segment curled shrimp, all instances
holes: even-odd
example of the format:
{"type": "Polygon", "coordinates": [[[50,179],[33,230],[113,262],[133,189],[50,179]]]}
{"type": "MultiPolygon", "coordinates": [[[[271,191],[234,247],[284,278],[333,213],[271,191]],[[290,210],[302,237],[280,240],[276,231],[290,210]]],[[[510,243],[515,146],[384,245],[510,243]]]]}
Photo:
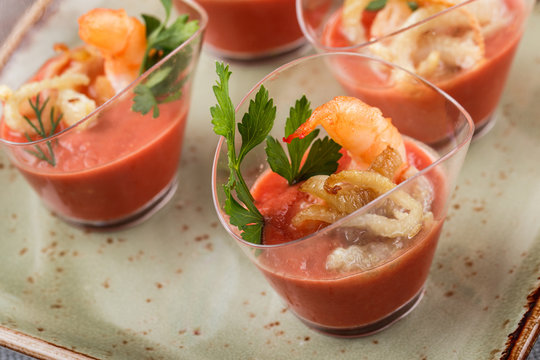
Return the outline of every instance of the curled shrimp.
{"type": "MultiPolygon", "coordinates": [[[[484,27],[491,24],[485,20],[486,6],[467,7],[460,7],[448,13],[440,15],[426,22],[421,22],[456,4],[451,0],[422,0],[416,1],[419,8],[413,12],[404,0],[389,0],[383,9],[378,12],[370,28],[371,36],[384,39],[370,46],[370,50],[376,55],[401,66],[420,75],[431,79],[448,74],[458,69],[469,69],[480,63],[485,58],[485,38],[484,27]],[[384,36],[403,28],[412,27],[408,30],[385,39],[384,36]]],[[[344,5],[342,19],[343,31],[350,41],[356,43],[367,40],[360,21],[363,12],[367,6],[366,0],[347,0],[344,5]]]]}
{"type": "Polygon", "coordinates": [[[467,9],[477,18],[485,38],[491,36],[502,28],[509,25],[512,22],[513,18],[509,9],[506,1],[494,0],[479,0],[467,4],[467,9]]]}
{"type": "Polygon", "coordinates": [[[360,168],[367,169],[380,154],[388,147],[394,149],[400,156],[403,164],[400,170],[406,168],[407,161],[404,143],[401,135],[397,129],[392,123],[390,118],[385,118],[379,109],[368,105],[357,98],[345,96],[338,96],[315,109],[309,119],[305,122],[293,133],[283,140],[289,142],[296,138],[303,138],[320,125],[324,128],[332,139],[346,149],[360,168]]]}
{"type": "MultiPolygon", "coordinates": [[[[321,124],[332,139],[344,147],[362,170],[348,169],[334,174],[313,176],[300,185],[300,191],[310,194],[317,202],[300,210],[292,219],[293,226],[300,226],[307,221],[315,221],[331,224],[356,211],[380,196],[396,188],[395,178],[400,179],[407,172],[411,172],[414,166],[408,165],[403,139],[397,128],[393,126],[390,119],[384,117],[379,109],[368,105],[355,97],[339,96],[316,108],[310,117],[293,133],[284,140],[289,142],[296,138],[303,138],[321,124]]],[[[425,200],[429,202],[428,195],[423,193],[411,195],[403,190],[392,191],[386,201],[381,202],[374,211],[354,217],[348,221],[346,226],[360,228],[381,237],[392,238],[403,237],[412,238],[421,230],[427,216],[429,217],[429,204],[425,206],[425,200]]],[[[352,254],[335,255],[340,259],[352,254]]]]}
{"type": "MultiPolygon", "coordinates": [[[[469,69],[480,63],[484,59],[485,49],[484,39],[478,19],[469,11],[462,7],[448,13],[437,16],[429,21],[413,27],[393,37],[372,45],[371,51],[389,61],[404,67],[422,76],[433,78],[439,75],[444,75],[457,69],[469,69]]],[[[407,27],[421,22],[452,5],[442,0],[431,0],[431,5],[424,5],[409,16],[401,26],[407,27]]],[[[379,24],[378,15],[373,24],[374,27],[382,27],[383,18],[379,24]]]]}
{"type": "Polygon", "coordinates": [[[144,25],[140,21],[133,17],[129,17],[123,9],[117,10],[99,8],[90,11],[79,18],[79,35],[84,42],[97,48],[101,53],[105,60],[105,73],[116,92],[120,91],[130,84],[137,77],[146,49],[146,30],[144,25]]]}

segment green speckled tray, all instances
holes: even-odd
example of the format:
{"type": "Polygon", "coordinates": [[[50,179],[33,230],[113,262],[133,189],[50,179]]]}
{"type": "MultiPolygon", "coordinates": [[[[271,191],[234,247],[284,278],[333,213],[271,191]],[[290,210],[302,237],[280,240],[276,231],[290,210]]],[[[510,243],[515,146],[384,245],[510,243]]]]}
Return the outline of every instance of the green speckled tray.
{"type": "MultiPolygon", "coordinates": [[[[214,104],[211,89],[215,59],[207,53],[202,56],[197,73],[179,177],[180,185],[172,201],[145,223],[127,230],[109,233],[87,232],[63,223],[44,208],[37,197],[2,152],[0,162],[0,344],[39,358],[50,359],[74,358],[139,359],[406,359],[524,359],[538,335],[540,255],[540,168],[538,158],[540,154],[540,8],[536,5],[510,76],[494,129],[472,144],[459,181],[428,282],[424,299],[410,315],[384,332],[363,339],[345,340],[326,337],[307,329],[285,307],[263,278],[218,223],[211,199],[210,169],[217,138],[212,132],[208,108],[214,104]]],[[[235,103],[265,74],[301,52],[255,64],[234,63],[231,93],[235,103]]],[[[27,74],[10,74],[15,78],[27,74]]]]}

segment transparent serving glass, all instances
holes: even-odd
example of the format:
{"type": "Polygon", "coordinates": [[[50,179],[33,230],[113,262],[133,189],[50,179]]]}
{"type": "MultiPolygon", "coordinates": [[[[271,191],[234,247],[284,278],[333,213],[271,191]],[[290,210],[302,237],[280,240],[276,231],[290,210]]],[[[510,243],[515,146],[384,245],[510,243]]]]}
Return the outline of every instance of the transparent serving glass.
{"type": "MultiPolygon", "coordinates": [[[[63,220],[83,227],[112,229],[135,224],[147,218],[163,206],[173,195],[177,186],[178,171],[185,126],[190,104],[191,88],[208,17],[199,5],[188,1],[177,1],[172,17],[187,13],[190,20],[198,20],[199,29],[181,45],[81,120],[47,137],[31,141],[21,134],[12,131],[6,123],[9,115],[4,105],[0,130],[0,142],[11,162],[20,172],[39,196],[46,207],[63,220]],[[155,93],[156,98],[169,97],[157,106],[142,111],[135,105],[136,99],[160,79],[168,85],[155,93]]],[[[0,72],[0,82],[16,89],[28,81],[39,79],[58,55],[53,53],[53,44],[61,42],[74,49],[83,43],[78,37],[78,17],[91,9],[98,7],[118,9],[127,4],[121,1],[90,1],[85,4],[54,0],[41,9],[40,17],[35,14],[14,45],[14,49],[0,72]],[[63,7],[61,12],[54,11],[58,7],[63,7]]],[[[131,17],[144,13],[163,19],[164,13],[159,1],[133,3],[126,10],[131,17]]],[[[48,106],[43,115],[46,124],[49,120],[48,106]]],[[[40,105],[44,104],[45,96],[41,96],[40,105]]],[[[32,7],[26,13],[37,12],[32,7]]],[[[50,118],[58,119],[58,113],[50,118]]]]}
{"type": "MultiPolygon", "coordinates": [[[[224,209],[225,197],[223,187],[229,176],[225,139],[220,139],[216,152],[212,172],[212,180],[214,204],[221,223],[243,251],[261,272],[293,313],[308,326],[327,335],[346,337],[364,336],[381,330],[408,314],[420,301],[447,211],[449,200],[474,131],[472,119],[456,101],[430,83],[403,69],[384,61],[366,55],[350,53],[327,53],[302,58],[282,66],[265,77],[245,96],[236,109],[237,119],[241,118],[260,87],[264,85],[277,108],[275,124],[270,135],[280,139],[284,136],[284,125],[290,108],[299,97],[306,95],[313,109],[337,96],[354,96],[371,105],[376,105],[386,117],[392,114],[392,121],[404,137],[410,161],[420,170],[388,192],[343,218],[302,238],[275,245],[269,245],[271,233],[264,233],[262,244],[246,243],[237,227],[231,225],[224,209]],[[422,228],[416,235],[375,234],[370,226],[376,223],[384,223],[382,231],[389,231],[392,222],[386,208],[389,203],[410,195],[423,203],[422,228]],[[401,101],[400,94],[409,92],[385,73],[399,72],[415,90],[432,98],[433,102],[427,112],[436,111],[440,117],[436,133],[414,130],[427,125],[426,110],[416,102],[401,101]],[[378,77],[353,76],[358,69],[377,69],[378,77]],[[352,257],[341,258],[334,252],[340,248],[352,257]],[[416,123],[414,129],[409,126],[410,122],[416,123]]],[[[259,145],[247,155],[241,169],[246,183],[250,188],[269,172],[264,145],[259,145]]]]}
{"type": "MultiPolygon", "coordinates": [[[[344,5],[355,1],[333,0],[297,0],[297,14],[301,28],[305,36],[318,52],[350,51],[374,55],[407,68],[432,82],[455,99],[469,112],[475,123],[476,135],[486,133],[494,123],[496,109],[501,97],[515,53],[523,33],[525,24],[533,4],[533,0],[485,0],[409,2],[396,0],[388,0],[384,9],[375,10],[347,10],[344,17],[344,5]],[[443,74],[440,70],[443,62],[447,62],[449,70],[443,74]],[[432,4],[430,10],[421,7],[432,4]]],[[[355,2],[362,9],[366,8],[370,2],[361,0],[355,2]]]]}
{"type": "Polygon", "coordinates": [[[196,0],[207,11],[209,20],[205,41],[205,47],[218,56],[229,59],[244,60],[253,60],[265,58],[285,53],[298,48],[306,42],[297,20],[294,0],[196,0]]]}

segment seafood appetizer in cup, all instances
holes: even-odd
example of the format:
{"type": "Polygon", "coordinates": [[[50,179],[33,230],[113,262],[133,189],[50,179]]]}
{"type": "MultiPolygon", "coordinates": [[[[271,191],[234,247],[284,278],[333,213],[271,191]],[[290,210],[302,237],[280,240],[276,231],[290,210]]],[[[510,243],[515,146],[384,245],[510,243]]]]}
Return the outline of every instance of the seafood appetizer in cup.
{"type": "Polygon", "coordinates": [[[472,115],[478,133],[490,122],[500,98],[531,7],[531,0],[470,0],[461,2],[450,0],[429,0],[415,1],[393,0],[372,1],[368,0],[322,1],[314,9],[312,0],[298,0],[300,21],[306,35],[320,51],[343,50],[365,52],[399,65],[431,81],[458,101],[472,115]],[[311,20],[316,10],[325,14],[317,16],[317,21],[311,20]]]}
{"type": "Polygon", "coordinates": [[[326,334],[338,336],[361,336],[381,330],[407,314],[420,300],[445,217],[448,199],[473,133],[472,119],[449,97],[426,82],[422,83],[426,90],[433,92],[446,101],[438,102],[446,111],[449,130],[445,143],[431,147],[401,132],[385,114],[386,103],[376,107],[349,94],[325,67],[336,60],[392,67],[393,65],[357,54],[317,54],[283,66],[263,79],[243,100],[235,112],[242,120],[236,125],[234,109],[228,96],[229,68],[218,63],[219,80],[214,89],[218,104],[211,109],[215,133],[222,136],[217,149],[212,176],[215,206],[223,225],[294,313],[307,325],[326,334]],[[240,137],[234,136],[237,127],[240,137]]]}
{"type": "MultiPolygon", "coordinates": [[[[141,219],[160,207],[174,193],[184,129],[190,101],[191,77],[197,63],[206,17],[199,7],[187,4],[183,5],[184,13],[172,19],[172,3],[163,0],[165,15],[163,22],[153,15],[143,15],[141,19],[130,16],[122,9],[96,8],[78,17],[78,32],[82,44],[71,47],[64,43],[53,44],[56,55],[50,58],[18,89],[4,85],[0,86],[0,99],[3,103],[0,127],[0,140],[13,164],[18,168],[49,209],[63,219],[75,224],[93,227],[109,227],[125,225],[141,219]]],[[[3,71],[25,74],[25,69],[20,68],[13,58],[3,71]]]]}
{"type": "Polygon", "coordinates": [[[244,60],[258,59],[273,56],[294,50],[305,43],[305,39],[297,21],[295,6],[295,0],[196,0],[207,11],[209,18],[208,27],[205,38],[205,44],[213,53],[226,58],[244,60]]]}

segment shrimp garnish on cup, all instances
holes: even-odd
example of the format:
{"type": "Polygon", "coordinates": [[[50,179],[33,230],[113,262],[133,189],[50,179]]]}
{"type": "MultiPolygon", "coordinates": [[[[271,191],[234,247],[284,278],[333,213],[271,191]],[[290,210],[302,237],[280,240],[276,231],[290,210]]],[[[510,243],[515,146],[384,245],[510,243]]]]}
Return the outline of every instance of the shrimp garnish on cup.
{"type": "Polygon", "coordinates": [[[322,126],[333,140],[347,150],[360,169],[367,169],[383,151],[389,147],[398,153],[403,165],[396,170],[397,175],[407,167],[407,161],[405,148],[402,136],[389,118],[384,117],[380,109],[368,105],[357,98],[346,96],[338,96],[315,109],[309,119],[284,140],[288,142],[295,138],[303,138],[314,130],[318,125],[322,126]]]}
{"type": "Polygon", "coordinates": [[[145,27],[138,19],[128,16],[124,9],[115,10],[98,8],[90,11],[79,18],[79,35],[84,42],[98,49],[101,53],[105,60],[105,73],[113,86],[117,92],[125,88],[131,82],[135,79],[139,72],[146,49],[147,45],[147,41],[145,31],[145,27]]]}

